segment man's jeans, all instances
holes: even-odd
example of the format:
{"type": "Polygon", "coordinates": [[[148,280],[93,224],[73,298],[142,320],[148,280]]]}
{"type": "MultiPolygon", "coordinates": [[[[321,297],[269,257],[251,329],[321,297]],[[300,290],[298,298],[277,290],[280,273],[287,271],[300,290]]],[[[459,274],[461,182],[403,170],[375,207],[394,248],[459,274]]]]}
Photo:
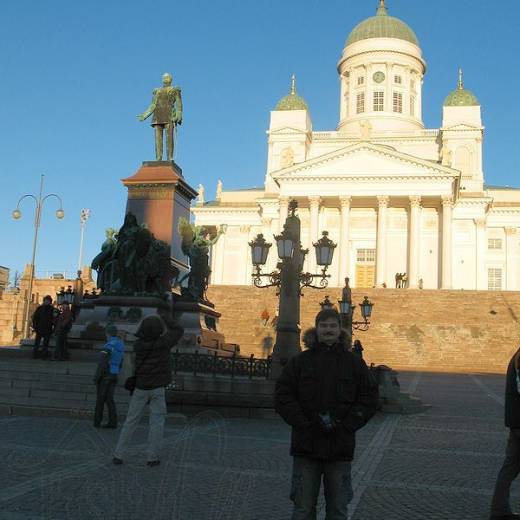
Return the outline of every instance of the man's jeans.
{"type": "Polygon", "coordinates": [[[316,507],[323,474],[324,492],[326,503],[326,520],[348,520],[348,504],[351,500],[353,495],[351,481],[351,463],[346,461],[323,461],[294,456],[293,463],[293,470],[291,494],[290,498],[294,503],[292,520],[316,520],[316,507]]]}
{"type": "Polygon", "coordinates": [[[106,376],[97,385],[97,394],[94,418],[94,425],[97,427],[101,425],[105,403],[106,403],[108,412],[108,424],[113,427],[117,427],[117,413],[114,398],[115,387],[117,382],[117,376],[106,376]]]}
{"type": "Polygon", "coordinates": [[[497,516],[511,514],[510,499],[510,487],[513,481],[518,475],[520,471],[520,430],[511,428],[506,449],[506,456],[501,469],[498,475],[493,496],[491,510],[491,514],[497,516]]]}
{"type": "Polygon", "coordinates": [[[33,347],[33,357],[36,357],[38,355],[42,340],[43,338],[43,343],[42,356],[45,360],[48,356],[48,351],[51,334],[43,335],[36,332],[36,335],[33,347]]]}
{"type": "Polygon", "coordinates": [[[118,443],[114,452],[114,457],[122,459],[123,454],[129,443],[134,432],[137,427],[144,412],[145,407],[149,402],[150,408],[149,431],[148,439],[147,458],[148,461],[154,461],[159,460],[159,454],[162,444],[166,412],[165,391],[164,387],[160,387],[152,390],[145,390],[135,389],[130,402],[126,419],[121,431],[118,443]]]}

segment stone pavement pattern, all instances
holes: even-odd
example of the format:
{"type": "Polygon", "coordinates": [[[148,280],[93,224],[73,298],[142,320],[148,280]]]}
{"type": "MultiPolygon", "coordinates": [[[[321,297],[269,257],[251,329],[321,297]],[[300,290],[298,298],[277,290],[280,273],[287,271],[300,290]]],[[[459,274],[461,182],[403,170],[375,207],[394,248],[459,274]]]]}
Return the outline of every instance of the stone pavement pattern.
{"type": "MultiPolygon", "coordinates": [[[[289,428],[280,421],[271,419],[224,418],[209,410],[190,419],[185,426],[168,425],[161,466],[152,469],[145,466],[146,425],[140,426],[130,453],[121,467],[111,465],[111,452],[117,439],[117,431],[95,430],[88,421],[58,418],[0,417],[0,520],[130,519],[173,520],[284,520],[290,518],[291,504],[288,498],[290,483],[289,428]]],[[[401,386],[433,406],[427,413],[412,416],[378,415],[359,435],[353,474],[355,496],[351,506],[351,520],[422,520],[486,520],[495,478],[503,457],[507,433],[502,422],[503,376],[409,373],[400,375],[401,386]]],[[[520,510],[520,485],[513,486],[512,503],[520,510]]],[[[321,499],[320,519],[324,518],[321,499]]]]}

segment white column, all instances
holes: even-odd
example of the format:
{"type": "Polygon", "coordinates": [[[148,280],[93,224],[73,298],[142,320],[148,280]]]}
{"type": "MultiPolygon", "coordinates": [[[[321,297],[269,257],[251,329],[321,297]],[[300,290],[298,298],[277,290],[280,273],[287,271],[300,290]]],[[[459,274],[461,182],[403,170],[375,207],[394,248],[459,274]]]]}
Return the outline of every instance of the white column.
{"type": "Polygon", "coordinates": [[[288,208],[289,198],[284,196],[279,198],[279,232],[283,231],[283,229],[286,219],[288,215],[288,208]]]}
{"type": "Polygon", "coordinates": [[[251,285],[252,266],[251,249],[248,243],[253,239],[251,236],[251,225],[244,225],[240,227],[240,231],[243,237],[241,237],[241,241],[243,249],[243,260],[245,263],[244,282],[243,280],[244,285],[251,285]]]}
{"type": "Polygon", "coordinates": [[[410,210],[409,217],[410,221],[409,232],[409,260],[408,265],[409,272],[408,279],[410,288],[417,288],[419,284],[419,269],[420,247],[420,232],[421,210],[421,196],[410,196],[410,210]]]}
{"type": "Polygon", "coordinates": [[[310,272],[315,272],[317,267],[316,264],[316,259],[315,250],[312,244],[318,241],[319,235],[319,213],[321,198],[320,196],[309,196],[310,214],[310,222],[309,245],[307,246],[309,250],[308,257],[308,267],[310,272]]]}
{"type": "Polygon", "coordinates": [[[278,261],[277,249],[273,234],[271,231],[272,227],[272,219],[269,217],[264,217],[261,219],[262,229],[262,233],[266,241],[272,244],[270,249],[265,267],[264,272],[270,272],[274,270],[278,261]]]}
{"type": "Polygon", "coordinates": [[[349,268],[350,264],[349,253],[349,227],[351,196],[340,196],[340,218],[339,259],[339,285],[342,286],[345,278],[349,276],[349,268]]]}
{"type": "Polygon", "coordinates": [[[486,248],[486,221],[484,218],[474,219],[474,221],[476,228],[476,273],[475,288],[478,290],[487,290],[487,278],[485,270],[486,248]]]}
{"type": "Polygon", "coordinates": [[[387,209],[389,201],[389,196],[377,196],[378,204],[377,230],[376,247],[376,286],[381,287],[384,282],[386,283],[386,243],[387,213],[387,209]]]}
{"type": "Polygon", "coordinates": [[[515,227],[505,227],[506,243],[506,261],[505,284],[505,290],[518,290],[517,284],[516,273],[518,266],[515,260],[515,255],[514,246],[517,230],[515,227]]]}
{"type": "Polygon", "coordinates": [[[384,110],[388,112],[393,112],[393,96],[392,92],[393,76],[393,63],[389,62],[386,65],[386,76],[385,89],[384,110]]]}
{"type": "Polygon", "coordinates": [[[442,200],[442,276],[441,289],[451,289],[452,285],[452,216],[453,200],[452,196],[443,196],[442,200]]]}
{"type": "Polygon", "coordinates": [[[223,284],[225,275],[224,269],[225,267],[224,257],[225,249],[226,233],[224,233],[219,239],[213,247],[216,248],[215,253],[215,268],[212,274],[213,278],[212,283],[215,284],[223,284]]]}

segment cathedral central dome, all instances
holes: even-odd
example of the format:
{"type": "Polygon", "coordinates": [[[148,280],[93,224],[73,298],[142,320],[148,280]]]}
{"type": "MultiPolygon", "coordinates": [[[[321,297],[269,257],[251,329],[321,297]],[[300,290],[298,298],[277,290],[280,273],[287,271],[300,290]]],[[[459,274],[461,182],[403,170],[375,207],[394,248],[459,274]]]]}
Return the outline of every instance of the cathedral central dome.
{"type": "Polygon", "coordinates": [[[361,40],[376,38],[391,38],[404,40],[419,46],[418,39],[414,32],[407,24],[395,17],[388,16],[388,11],[385,5],[384,0],[380,0],[380,5],[377,10],[376,15],[365,20],[358,24],[352,31],[346,41],[346,46],[361,40]]]}

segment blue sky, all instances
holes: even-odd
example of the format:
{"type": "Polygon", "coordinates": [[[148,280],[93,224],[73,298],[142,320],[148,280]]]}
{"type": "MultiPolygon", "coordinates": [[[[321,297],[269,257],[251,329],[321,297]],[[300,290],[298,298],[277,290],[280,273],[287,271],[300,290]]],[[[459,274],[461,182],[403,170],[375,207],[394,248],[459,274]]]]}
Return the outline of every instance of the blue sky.
{"type": "MultiPolygon", "coordinates": [[[[153,135],[148,122],[139,123],[135,117],[148,106],[153,88],[160,85],[162,72],[170,71],[183,90],[184,122],[180,130],[177,159],[190,185],[205,184],[207,199],[214,196],[217,179],[221,178],[225,189],[259,186],[263,183],[266,159],[266,133],[271,108],[287,93],[292,72],[297,76],[298,92],[308,101],[315,130],[335,129],[338,119],[338,85],[336,64],[350,30],[360,21],[374,14],[378,0],[148,0],[91,0],[87,2],[56,0],[2,0],[0,7],[0,49],[2,116],[0,120],[0,264],[17,270],[30,260],[34,210],[28,200],[22,207],[23,218],[15,223],[10,216],[20,195],[37,192],[40,174],[45,173],[45,192],[56,192],[63,198],[66,218],[58,223],[53,199],[44,209],[37,259],[37,271],[76,270],[79,246],[79,212],[84,206],[92,209],[86,232],[85,261],[98,252],[106,228],[121,226],[127,194],[119,180],[134,173],[143,160],[153,160],[153,135]]],[[[481,103],[486,131],[484,145],[486,183],[519,186],[518,132],[515,124],[520,115],[518,99],[520,2],[513,0],[494,2],[487,0],[386,0],[390,14],[407,22],[418,36],[428,67],[423,93],[423,118],[427,128],[439,127],[443,99],[456,86],[458,66],[463,67],[466,87],[476,94],[481,103]]]]}

